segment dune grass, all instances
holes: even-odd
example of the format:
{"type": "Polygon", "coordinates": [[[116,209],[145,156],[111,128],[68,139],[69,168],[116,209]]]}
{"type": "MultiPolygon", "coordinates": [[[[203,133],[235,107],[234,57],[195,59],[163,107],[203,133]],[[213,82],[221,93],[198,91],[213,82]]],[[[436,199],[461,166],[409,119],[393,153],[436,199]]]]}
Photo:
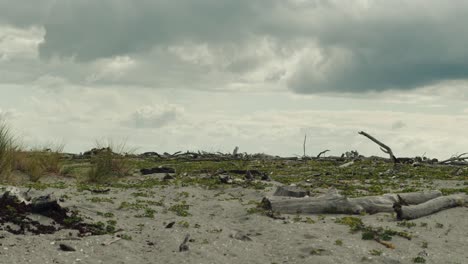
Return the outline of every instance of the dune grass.
{"type": "Polygon", "coordinates": [[[105,144],[97,142],[96,149],[99,149],[98,153],[91,158],[91,163],[92,165],[88,173],[87,177],[87,181],[93,183],[102,183],[110,181],[114,178],[117,178],[129,175],[134,166],[132,161],[127,157],[128,152],[125,141],[117,145],[110,141],[105,144]]]}
{"type": "Polygon", "coordinates": [[[14,164],[15,154],[19,148],[16,144],[15,139],[11,133],[6,123],[0,121],[0,180],[3,181],[7,180],[11,174],[12,170],[14,170],[14,164]]]}
{"type": "Polygon", "coordinates": [[[0,180],[3,182],[8,182],[12,181],[13,173],[15,171],[19,171],[28,175],[31,181],[35,182],[48,173],[55,174],[60,174],[61,168],[61,157],[64,146],[61,143],[51,147],[38,148],[28,151],[23,150],[19,144],[18,139],[14,137],[7,123],[0,121],[0,180]]]}
{"type": "Polygon", "coordinates": [[[58,175],[61,173],[62,165],[61,159],[64,146],[62,145],[57,145],[49,148],[34,149],[30,151],[24,151],[16,150],[14,157],[14,169],[15,169],[29,175],[31,181],[36,182],[42,177],[47,174],[51,174],[58,175]]]}

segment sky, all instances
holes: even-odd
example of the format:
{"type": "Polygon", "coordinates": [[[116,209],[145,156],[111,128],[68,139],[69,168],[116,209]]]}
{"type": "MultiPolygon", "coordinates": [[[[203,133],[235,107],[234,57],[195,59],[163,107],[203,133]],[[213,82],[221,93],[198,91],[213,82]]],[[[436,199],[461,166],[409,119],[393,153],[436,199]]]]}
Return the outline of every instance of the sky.
{"type": "Polygon", "coordinates": [[[195,150],[230,152],[238,145],[241,152],[260,153],[286,156],[303,155],[303,135],[307,135],[306,154],[313,156],[328,148],[333,156],[355,149],[365,156],[374,155],[385,156],[374,143],[356,132],[363,130],[390,146],[397,156],[422,156],[444,158],[468,151],[468,18],[468,1],[383,0],[171,0],[0,0],[0,118],[8,123],[15,135],[27,146],[65,145],[65,151],[77,153],[90,149],[98,142],[125,142],[127,147],[139,153],[147,151],[166,152],[195,150]]]}

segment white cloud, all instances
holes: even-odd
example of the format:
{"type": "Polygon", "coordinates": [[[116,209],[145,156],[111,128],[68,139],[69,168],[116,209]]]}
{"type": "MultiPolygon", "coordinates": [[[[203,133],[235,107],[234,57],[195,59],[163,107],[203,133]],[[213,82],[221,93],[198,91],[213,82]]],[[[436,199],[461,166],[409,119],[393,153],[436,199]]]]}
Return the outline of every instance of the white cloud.
{"type": "Polygon", "coordinates": [[[2,25],[0,23],[0,61],[10,61],[14,59],[33,59],[38,58],[38,48],[39,44],[43,41],[44,29],[37,27],[30,27],[25,29],[2,25]]]}

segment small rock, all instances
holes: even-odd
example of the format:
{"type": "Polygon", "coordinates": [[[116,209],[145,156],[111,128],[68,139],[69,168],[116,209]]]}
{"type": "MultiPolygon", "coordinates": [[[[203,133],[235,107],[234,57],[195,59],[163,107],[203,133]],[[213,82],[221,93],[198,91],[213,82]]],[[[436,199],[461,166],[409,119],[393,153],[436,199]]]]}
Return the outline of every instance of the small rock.
{"type": "Polygon", "coordinates": [[[238,240],[245,241],[252,241],[252,240],[248,235],[241,232],[235,232],[237,233],[230,234],[230,237],[238,240]]]}
{"type": "Polygon", "coordinates": [[[250,171],[247,171],[244,177],[247,181],[251,181],[254,180],[254,177],[250,171]]]}
{"type": "Polygon", "coordinates": [[[62,251],[71,252],[76,251],[76,249],[69,245],[62,243],[60,245],[59,243],[59,247],[62,251]]]}
{"type": "Polygon", "coordinates": [[[271,181],[271,179],[268,174],[264,173],[263,173],[261,177],[261,180],[264,181],[271,181]]]}
{"type": "Polygon", "coordinates": [[[232,177],[230,175],[226,174],[221,174],[223,175],[219,175],[219,179],[221,183],[230,184],[234,183],[233,182],[232,177]]]}
{"type": "Polygon", "coordinates": [[[169,222],[171,223],[167,224],[165,228],[169,229],[173,227],[176,222],[175,221],[173,222],[169,222]]]}

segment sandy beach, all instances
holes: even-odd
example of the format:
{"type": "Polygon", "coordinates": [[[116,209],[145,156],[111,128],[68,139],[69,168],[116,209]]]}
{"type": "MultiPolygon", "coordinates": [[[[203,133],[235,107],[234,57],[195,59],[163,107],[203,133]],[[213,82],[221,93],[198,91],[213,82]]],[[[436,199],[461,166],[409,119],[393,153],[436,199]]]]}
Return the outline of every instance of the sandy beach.
{"type": "MultiPolygon", "coordinates": [[[[282,184],[274,181],[262,190],[232,186],[212,190],[203,186],[180,186],[166,185],[149,187],[121,188],[109,187],[107,193],[94,193],[88,190],[81,190],[69,180],[66,188],[49,187],[43,190],[30,190],[31,195],[53,194],[60,199],[63,207],[78,210],[86,222],[98,222],[115,221],[116,233],[96,236],[79,236],[76,230],[65,229],[53,234],[31,235],[15,235],[5,231],[0,232],[0,263],[198,263],[399,263],[417,263],[419,257],[428,263],[468,263],[468,208],[460,207],[447,210],[411,221],[405,226],[399,225],[393,213],[381,213],[370,215],[356,215],[367,225],[403,231],[411,235],[411,240],[395,236],[390,242],[395,248],[388,248],[372,240],[363,240],[360,233],[351,233],[348,226],[336,222],[346,215],[283,215],[284,219],[274,219],[258,212],[255,207],[264,197],[269,196],[282,184]],[[187,250],[180,253],[180,246],[188,234],[187,250]],[[60,249],[60,244],[67,245],[77,251],[67,252],[60,249]]],[[[147,176],[137,176],[130,178],[132,183],[163,178],[164,174],[155,174],[147,176]]],[[[43,216],[30,215],[31,219],[48,222],[43,216]]],[[[454,183],[440,180],[439,185],[454,183]]]]}

